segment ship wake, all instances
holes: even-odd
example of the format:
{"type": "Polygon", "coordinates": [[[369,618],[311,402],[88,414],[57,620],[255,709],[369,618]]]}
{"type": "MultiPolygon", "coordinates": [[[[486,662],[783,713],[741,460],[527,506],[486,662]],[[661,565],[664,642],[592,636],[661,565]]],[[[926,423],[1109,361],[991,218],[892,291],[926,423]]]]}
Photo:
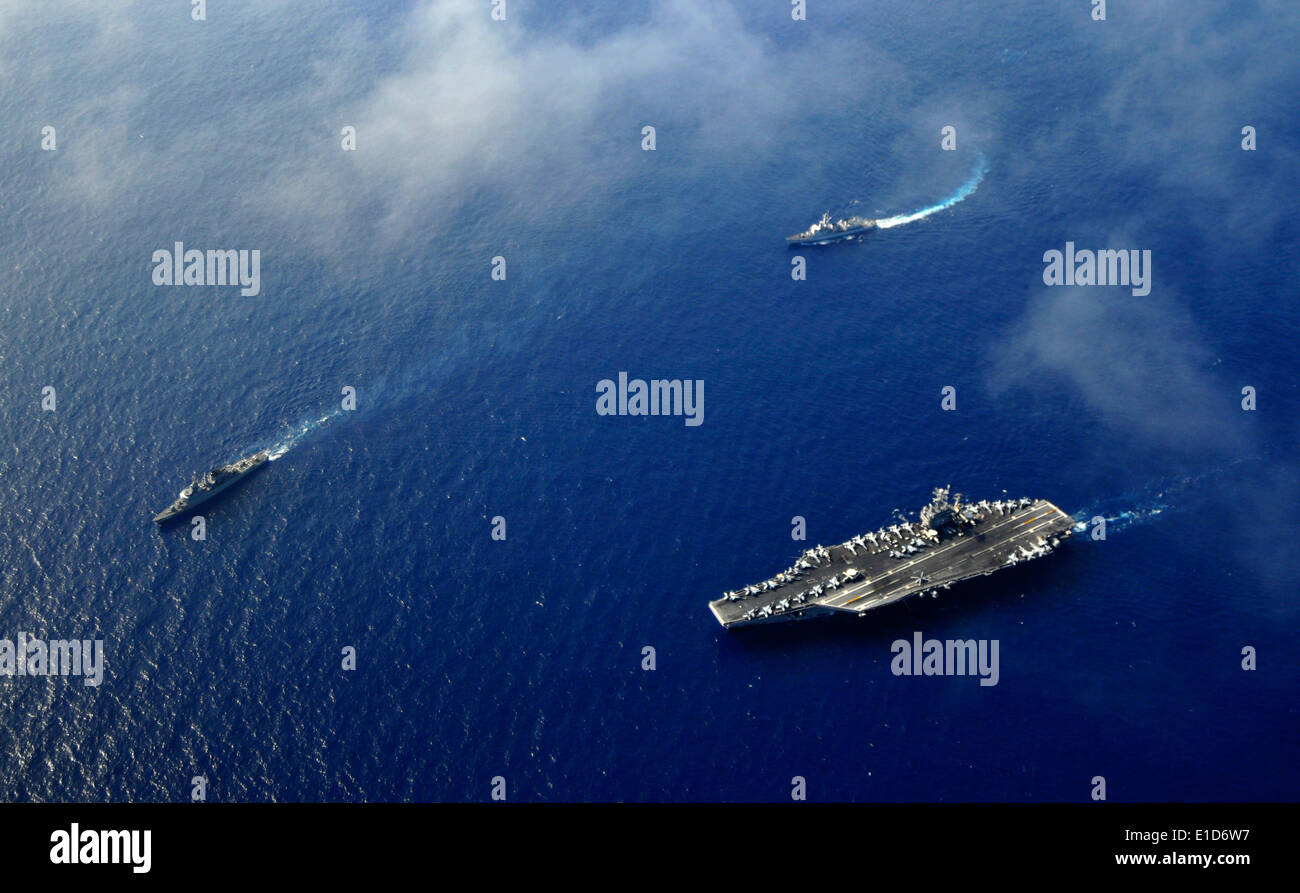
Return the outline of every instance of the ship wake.
{"type": "Polygon", "coordinates": [[[331,423],[342,415],[344,411],[341,406],[319,416],[306,419],[291,428],[289,432],[273,445],[267,448],[270,462],[280,458],[312,434],[331,423]]]}
{"type": "MultiPolygon", "coordinates": [[[[318,411],[301,419],[270,445],[258,447],[268,452],[270,461],[277,460],[345,415],[364,414],[371,410],[391,405],[404,399],[425,394],[429,390],[428,379],[431,372],[438,373],[439,380],[445,380],[449,374],[446,370],[447,352],[444,351],[392,378],[388,374],[378,377],[358,391],[356,409],[345,410],[340,402],[328,411],[318,411]]],[[[467,341],[460,346],[465,355],[481,349],[467,341]]]]}
{"type": "Polygon", "coordinates": [[[1082,534],[1091,530],[1096,523],[1095,519],[1099,517],[1105,520],[1107,534],[1122,531],[1131,527],[1149,522],[1172,507],[1158,502],[1153,502],[1149,504],[1128,509],[1109,509],[1109,515],[1106,510],[1093,508],[1085,512],[1080,512],[1073,516],[1076,522],[1073,529],[1075,533],[1082,534]]]}
{"type": "Polygon", "coordinates": [[[1105,519],[1107,535],[1150,523],[1168,511],[1193,509],[1210,497],[1208,485],[1229,469],[1244,460],[1238,460],[1225,467],[1192,475],[1155,481],[1145,487],[1120,497],[1098,502],[1072,515],[1075,521],[1074,532],[1080,534],[1091,532],[1098,518],[1105,519]]]}
{"type": "Polygon", "coordinates": [[[985,158],[980,154],[970,178],[964,183],[950,196],[938,203],[911,213],[877,220],[875,225],[881,229],[893,228],[917,221],[952,207],[973,194],[981,182],[987,170],[985,158]]]}

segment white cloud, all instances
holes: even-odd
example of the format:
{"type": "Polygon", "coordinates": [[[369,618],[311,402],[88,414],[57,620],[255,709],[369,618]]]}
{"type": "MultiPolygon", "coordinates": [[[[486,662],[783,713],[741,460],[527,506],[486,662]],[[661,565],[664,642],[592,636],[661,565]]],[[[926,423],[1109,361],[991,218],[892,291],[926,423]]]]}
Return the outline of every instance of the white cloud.
{"type": "Polygon", "coordinates": [[[520,12],[507,23],[492,22],[482,4],[460,0],[429,0],[410,15],[397,70],[378,78],[360,97],[344,96],[315,104],[334,135],[344,123],[358,127],[358,151],[343,159],[334,138],[310,158],[286,160],[278,177],[277,199],[289,210],[332,192],[336,212],[353,201],[379,201],[390,226],[401,232],[431,207],[445,208],[465,196],[495,191],[510,198],[526,195],[536,210],[579,201],[642,169],[641,126],[656,126],[660,146],[654,163],[670,167],[781,146],[803,96],[822,81],[828,94],[847,89],[834,66],[848,51],[840,41],[816,41],[794,53],[755,33],[728,4],[670,0],[657,4],[649,20],[600,35],[532,27],[520,12]]]}
{"type": "Polygon", "coordinates": [[[1121,288],[1055,288],[1045,288],[1032,296],[1028,312],[994,349],[993,390],[1003,392],[1014,387],[1032,392],[1045,378],[1070,385],[1102,422],[1132,436],[1135,446],[1196,452],[1207,451],[1229,453],[1241,450],[1246,441],[1233,390],[1213,377],[1214,355],[1205,345],[1190,316],[1173,303],[1154,294],[1138,300],[1121,288]]]}

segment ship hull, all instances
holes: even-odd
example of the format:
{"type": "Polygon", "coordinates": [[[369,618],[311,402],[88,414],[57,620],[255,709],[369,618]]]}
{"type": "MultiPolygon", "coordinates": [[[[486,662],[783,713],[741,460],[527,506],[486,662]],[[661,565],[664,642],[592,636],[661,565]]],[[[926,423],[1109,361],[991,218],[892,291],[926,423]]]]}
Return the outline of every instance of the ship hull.
{"type": "Polygon", "coordinates": [[[901,536],[884,535],[887,542],[867,543],[861,537],[839,545],[806,552],[783,581],[776,578],[736,592],[759,588],[738,598],[720,598],[709,603],[713,615],[725,629],[837,614],[859,614],[920,594],[933,594],[958,582],[984,575],[1048,554],[1074,531],[1074,520],[1048,501],[1032,500],[1013,508],[982,511],[969,523],[940,535],[915,522],[914,531],[901,536]]]}
{"type": "Polygon", "coordinates": [[[153,521],[160,525],[189,513],[231,487],[244,480],[266,464],[268,459],[263,457],[246,470],[210,489],[197,492],[194,496],[190,497],[183,506],[179,506],[175,503],[154,517],[153,521]]]}
{"type": "Polygon", "coordinates": [[[872,232],[876,228],[875,226],[857,228],[840,232],[821,234],[805,238],[794,236],[786,238],[790,247],[801,247],[825,245],[872,232]]]}

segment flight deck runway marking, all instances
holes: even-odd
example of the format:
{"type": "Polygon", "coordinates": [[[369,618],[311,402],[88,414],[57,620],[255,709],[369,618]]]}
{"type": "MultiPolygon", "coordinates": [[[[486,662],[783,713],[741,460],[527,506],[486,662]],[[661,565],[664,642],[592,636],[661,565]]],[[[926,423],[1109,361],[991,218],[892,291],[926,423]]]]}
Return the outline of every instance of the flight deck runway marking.
{"type": "MultiPolygon", "coordinates": [[[[922,555],[903,564],[889,570],[879,576],[866,581],[841,593],[839,597],[851,595],[859,590],[863,586],[884,580],[923,561],[928,561],[947,551],[966,544],[967,540],[955,540],[948,545],[927,554],[922,555]]],[[[982,535],[996,531],[1033,510],[1032,507],[1019,514],[1014,513],[1008,517],[1000,520],[991,526],[982,535]]],[[[844,607],[848,602],[841,602],[836,604],[828,600],[821,604],[836,607],[844,607]]],[[[976,555],[983,554],[996,546],[976,553],[976,555]]]]}
{"type": "MultiPolygon", "coordinates": [[[[904,585],[901,589],[897,589],[883,593],[873,602],[885,603],[898,600],[908,595],[913,594],[920,589],[911,589],[910,583],[904,585]]],[[[970,554],[969,559],[972,560],[984,554],[985,554],[1007,544],[1004,542],[970,554]]],[[[1055,517],[1049,517],[1035,528],[1031,529],[1031,533],[1049,525],[1055,520],[1055,517]]],[[[838,604],[834,604],[830,602],[823,602],[828,607],[846,607],[852,602],[843,602],[838,604]]],[[[851,595],[856,589],[844,593],[844,595],[851,595]]],[[[865,597],[865,595],[851,600],[854,602],[865,597]]],[[[1007,519],[1008,522],[1015,519],[1013,518],[1007,519]]],[[[915,560],[909,564],[916,564],[915,560]]]]}
{"type": "MultiPolygon", "coordinates": [[[[864,588],[887,579],[922,562],[928,562],[944,552],[966,544],[967,540],[956,540],[948,545],[896,567],[877,577],[872,578],[848,589],[836,597],[848,599],[844,601],[827,600],[819,603],[827,607],[836,608],[844,608],[866,597],[871,593],[865,593],[849,599],[864,588]]],[[[908,582],[900,589],[878,592],[878,598],[872,602],[885,602],[897,600],[919,590],[909,590],[912,583],[908,582]]],[[[980,534],[986,536],[1028,514],[1035,509],[1031,507],[1022,513],[1012,515],[997,522],[980,534]]],[[[1033,523],[1040,518],[1045,518],[1042,523],[1028,532],[1033,533],[1057,520],[1056,515],[1050,512],[1045,516],[1039,514],[1014,526],[1018,527],[1033,523]]],[[[1006,545],[1005,541],[970,554],[967,560],[972,560],[1006,545]]],[[[1066,517],[1060,510],[1056,508],[1056,513],[1066,517]]]]}
{"type": "MultiPolygon", "coordinates": [[[[974,563],[982,556],[1014,544],[1018,540],[1069,518],[1064,512],[1047,500],[1039,500],[1021,511],[1013,510],[1007,515],[989,523],[985,529],[976,531],[974,536],[963,536],[930,551],[922,550],[920,554],[871,577],[866,577],[856,584],[848,585],[824,599],[809,599],[807,607],[840,610],[861,615],[872,608],[897,601],[924,590],[927,584],[959,581],[969,578],[964,576],[951,577],[941,572],[939,581],[925,579],[924,568],[954,549],[965,550],[1010,527],[1014,529],[1038,523],[1027,531],[1011,533],[994,545],[961,554],[946,570],[974,563]],[[919,573],[907,579],[901,578],[901,574],[915,568],[919,573]],[[865,599],[870,599],[865,606],[849,608],[865,599]]],[[[879,556],[920,535],[911,525],[899,532],[897,543],[882,542],[878,550],[868,551],[868,555],[879,556]]],[[[839,547],[842,561],[851,566],[855,558],[864,558],[844,544],[826,547],[830,561],[826,566],[818,560],[817,567],[827,566],[835,560],[829,553],[839,547]]],[[[1007,565],[1000,565],[982,572],[986,575],[1007,565]]]]}

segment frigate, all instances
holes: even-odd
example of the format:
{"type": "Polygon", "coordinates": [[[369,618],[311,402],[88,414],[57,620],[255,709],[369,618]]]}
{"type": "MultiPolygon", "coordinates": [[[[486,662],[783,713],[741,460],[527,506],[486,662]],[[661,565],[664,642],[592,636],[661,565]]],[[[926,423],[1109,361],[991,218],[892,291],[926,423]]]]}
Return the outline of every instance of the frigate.
{"type": "Polygon", "coordinates": [[[792,566],[765,581],[727,592],[709,605],[714,615],[724,628],[842,614],[858,615],[914,595],[935,595],[952,584],[1050,554],[1074,530],[1075,520],[1047,500],[1026,498],[968,503],[947,487],[935,488],[931,503],[920,510],[918,522],[906,520],[833,546],[817,546],[802,553],[792,566]]]}
{"type": "Polygon", "coordinates": [[[875,220],[854,216],[833,221],[829,213],[824,213],[819,221],[811,226],[808,230],[786,237],[791,247],[817,245],[825,244],[865,233],[877,227],[875,220]]]}
{"type": "Polygon", "coordinates": [[[231,463],[214,468],[205,474],[198,477],[180,492],[176,501],[152,519],[161,524],[195,508],[244,478],[268,461],[271,456],[264,450],[231,463]]]}

